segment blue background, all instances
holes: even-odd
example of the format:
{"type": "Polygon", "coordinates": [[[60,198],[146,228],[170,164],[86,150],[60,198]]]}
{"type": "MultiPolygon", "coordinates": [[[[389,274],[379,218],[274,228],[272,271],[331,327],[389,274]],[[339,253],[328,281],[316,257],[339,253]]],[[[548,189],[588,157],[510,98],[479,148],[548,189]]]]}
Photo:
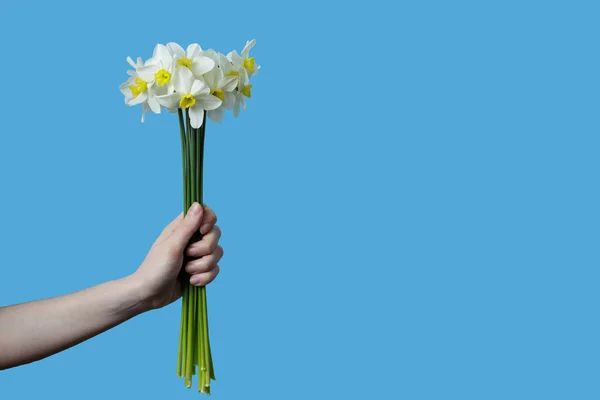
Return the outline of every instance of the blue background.
{"type": "MultiPolygon", "coordinates": [[[[181,209],[180,154],[177,120],[171,115],[151,116],[140,125],[140,108],[126,108],[117,86],[126,79],[126,55],[149,57],[156,42],[198,43],[224,52],[241,49],[247,39],[258,39],[253,54],[263,67],[253,81],[253,96],[243,117],[207,127],[205,199],[218,212],[226,252],[220,277],[208,289],[216,379],[212,395],[218,399],[598,399],[600,366],[598,310],[599,260],[599,51],[598,2],[588,1],[478,1],[362,2],[334,1],[120,2],[4,1],[0,18],[2,88],[0,138],[0,304],[5,305],[67,293],[134,272],[163,226],[181,209]]],[[[180,302],[146,314],[65,352],[37,363],[0,372],[1,399],[188,399],[197,397],[175,375],[180,302]]]]}

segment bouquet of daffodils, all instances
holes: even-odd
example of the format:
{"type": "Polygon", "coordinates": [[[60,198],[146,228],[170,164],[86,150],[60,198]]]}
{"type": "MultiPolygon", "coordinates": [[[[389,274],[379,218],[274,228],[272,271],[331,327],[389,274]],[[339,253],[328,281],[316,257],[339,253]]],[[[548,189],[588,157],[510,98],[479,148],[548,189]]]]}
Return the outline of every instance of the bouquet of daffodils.
{"type": "MultiPolygon", "coordinates": [[[[130,57],[126,59],[133,69],[127,72],[131,77],[119,87],[128,106],[142,104],[142,123],[147,112],[160,114],[163,109],[178,115],[182,148],[184,199],[184,213],[196,202],[203,203],[202,185],[204,144],[207,117],[220,124],[226,110],[233,110],[234,116],[238,116],[241,108],[246,110],[246,99],[251,97],[250,77],[254,76],[260,68],[248,54],[255,44],[254,40],[247,42],[240,55],[234,50],[226,56],[211,49],[203,51],[198,44],[190,44],[185,51],[178,43],[159,44],[155,47],[153,57],[144,62],[140,57],[135,63],[130,57]]],[[[210,381],[215,379],[209,337],[206,288],[193,286],[185,278],[183,295],[177,367],[177,374],[189,389],[192,384],[192,378],[198,367],[198,388],[200,392],[210,394],[210,381]]],[[[191,242],[198,241],[202,237],[198,232],[191,242]]]]}

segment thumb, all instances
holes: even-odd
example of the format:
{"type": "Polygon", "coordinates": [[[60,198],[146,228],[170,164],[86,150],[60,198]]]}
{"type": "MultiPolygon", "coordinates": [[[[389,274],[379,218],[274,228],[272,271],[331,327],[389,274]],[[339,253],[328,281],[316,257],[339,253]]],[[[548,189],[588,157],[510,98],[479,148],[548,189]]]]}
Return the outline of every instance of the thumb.
{"type": "Polygon", "coordinates": [[[181,222],[171,235],[169,241],[181,251],[186,247],[193,234],[199,230],[202,221],[203,213],[203,208],[198,202],[194,202],[181,222]]]}

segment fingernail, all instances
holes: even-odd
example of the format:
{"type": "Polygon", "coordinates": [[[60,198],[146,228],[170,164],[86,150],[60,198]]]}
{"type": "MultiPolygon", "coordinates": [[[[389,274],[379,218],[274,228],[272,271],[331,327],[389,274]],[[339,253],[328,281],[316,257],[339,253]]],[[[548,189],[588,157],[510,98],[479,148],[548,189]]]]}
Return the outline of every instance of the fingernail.
{"type": "Polygon", "coordinates": [[[194,202],[192,206],[190,208],[188,212],[189,213],[193,215],[197,215],[200,211],[201,207],[199,203],[195,202],[194,202]]]}
{"type": "Polygon", "coordinates": [[[205,224],[201,226],[200,231],[201,234],[206,234],[210,229],[211,225],[209,224],[205,224]]]}
{"type": "Polygon", "coordinates": [[[195,275],[190,278],[190,284],[195,285],[199,284],[201,280],[201,278],[195,275]]]}

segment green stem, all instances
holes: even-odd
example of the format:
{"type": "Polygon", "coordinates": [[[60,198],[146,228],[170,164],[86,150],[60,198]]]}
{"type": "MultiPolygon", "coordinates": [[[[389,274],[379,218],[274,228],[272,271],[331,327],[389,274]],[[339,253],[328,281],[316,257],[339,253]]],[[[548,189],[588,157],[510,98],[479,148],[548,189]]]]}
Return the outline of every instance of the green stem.
{"type": "MultiPolygon", "coordinates": [[[[207,372],[206,369],[203,343],[204,341],[204,332],[202,328],[202,322],[203,320],[201,316],[199,316],[198,321],[198,334],[196,344],[199,350],[198,355],[199,359],[198,360],[199,371],[198,378],[198,390],[202,393],[204,393],[204,384],[205,376],[207,372]]],[[[200,313],[202,312],[201,301],[201,296],[198,296],[197,301],[198,309],[200,313]]]]}
{"type": "Polygon", "coordinates": [[[206,112],[205,110],[203,119],[204,119],[203,123],[201,127],[198,131],[199,131],[199,142],[198,151],[199,155],[198,160],[199,160],[197,168],[198,168],[199,187],[199,191],[198,195],[200,203],[203,204],[203,180],[204,150],[205,134],[206,122],[207,124],[206,116],[206,112]]]}
{"type": "Polygon", "coordinates": [[[184,288],[182,311],[184,321],[183,328],[181,335],[183,343],[182,346],[182,375],[186,378],[188,375],[188,367],[187,360],[188,348],[187,333],[189,324],[188,311],[190,307],[190,296],[189,289],[186,284],[184,288]]]}
{"type": "MultiPolygon", "coordinates": [[[[182,303],[182,315],[180,327],[180,341],[178,351],[178,359],[177,374],[183,377],[187,388],[191,387],[192,377],[196,372],[195,366],[198,366],[198,388],[200,392],[210,394],[210,379],[215,379],[209,338],[206,287],[195,287],[189,283],[189,275],[184,272],[184,293],[182,303]]],[[[178,109],[182,147],[182,157],[184,188],[184,213],[188,210],[192,203],[196,201],[203,205],[203,174],[205,134],[207,119],[204,111],[202,127],[198,129],[192,128],[189,113],[186,109],[185,116],[182,109],[178,109]]],[[[190,243],[200,240],[202,236],[198,233],[191,238],[190,243]]]]}
{"type": "MultiPolygon", "coordinates": [[[[178,346],[178,355],[176,373],[178,377],[182,377],[182,348],[183,346],[182,333],[184,329],[184,312],[185,308],[184,299],[182,299],[182,311],[180,323],[180,334],[178,346]]],[[[185,191],[185,183],[186,179],[185,166],[185,133],[184,129],[182,116],[181,109],[178,109],[179,116],[180,132],[181,140],[182,162],[182,170],[184,189],[184,193],[185,191]]],[[[184,209],[185,209],[185,192],[184,194],[183,198],[184,204],[184,209]]]]}
{"type": "MultiPolygon", "coordinates": [[[[201,307],[202,312],[201,312],[203,335],[204,363],[206,367],[206,376],[204,384],[205,387],[210,387],[210,378],[214,379],[214,373],[212,363],[212,359],[209,339],[208,320],[208,312],[206,292],[206,287],[200,287],[201,307]]],[[[203,118],[203,123],[200,130],[199,146],[200,150],[200,156],[199,167],[200,175],[199,179],[201,189],[203,186],[203,173],[204,153],[205,133],[207,122],[207,114],[205,111],[203,118]]],[[[202,192],[199,197],[202,198],[202,192]]]]}
{"type": "Polygon", "coordinates": [[[184,194],[183,202],[184,212],[187,212],[187,209],[189,209],[190,205],[188,202],[188,182],[189,180],[187,176],[188,167],[187,146],[186,133],[185,126],[182,109],[178,108],[178,113],[180,129],[181,144],[182,158],[182,162],[184,194]]]}
{"type": "Polygon", "coordinates": [[[206,294],[205,287],[201,287],[200,290],[201,306],[202,312],[200,317],[204,320],[202,321],[203,335],[203,339],[204,359],[204,363],[206,367],[205,375],[203,384],[206,388],[210,386],[210,380],[211,374],[209,360],[209,356],[210,350],[208,346],[207,306],[206,301],[206,294]]]}
{"type": "MultiPolygon", "coordinates": [[[[193,295],[194,310],[193,312],[194,320],[192,324],[192,340],[196,341],[195,340],[198,334],[197,330],[198,310],[197,305],[196,307],[198,295],[197,287],[191,286],[190,285],[193,295]]],[[[198,353],[198,347],[192,342],[193,352],[192,363],[193,373],[194,375],[196,369],[198,353]]]]}
{"type": "Polygon", "coordinates": [[[191,203],[198,201],[197,196],[198,185],[197,174],[198,173],[196,165],[197,165],[197,153],[196,149],[197,145],[197,139],[195,129],[192,128],[190,123],[189,112],[186,110],[187,127],[188,131],[189,142],[188,153],[190,157],[190,167],[191,191],[192,196],[191,203]]]}
{"type": "Polygon", "coordinates": [[[194,191],[194,180],[192,174],[193,169],[195,168],[191,155],[191,146],[192,134],[189,117],[189,116],[186,110],[186,150],[187,170],[187,199],[188,203],[187,205],[188,209],[192,205],[195,196],[194,191]]]}

